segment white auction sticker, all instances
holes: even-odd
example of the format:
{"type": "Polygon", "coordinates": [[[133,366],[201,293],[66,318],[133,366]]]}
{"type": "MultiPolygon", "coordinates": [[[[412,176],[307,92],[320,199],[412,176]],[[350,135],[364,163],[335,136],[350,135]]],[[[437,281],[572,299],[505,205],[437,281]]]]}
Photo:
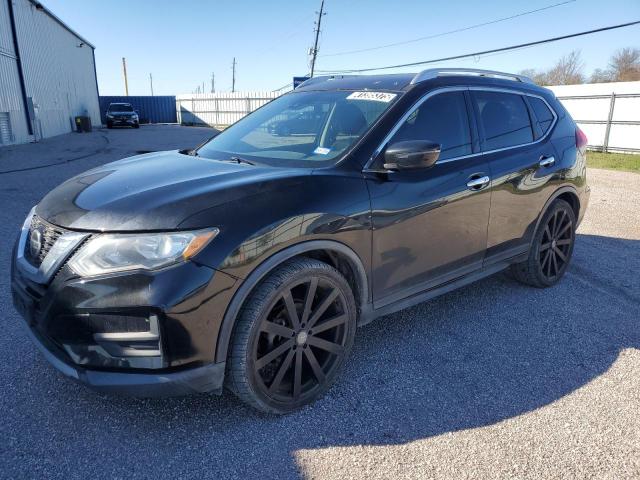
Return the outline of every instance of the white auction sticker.
{"type": "Polygon", "coordinates": [[[347,100],[362,100],[377,101],[387,103],[391,102],[397,95],[392,93],[383,92],[365,91],[361,91],[357,92],[354,92],[347,97],[347,100]]]}
{"type": "Polygon", "coordinates": [[[322,147],[317,147],[314,151],[313,153],[323,155],[327,155],[329,152],[330,154],[331,149],[322,147]]]}

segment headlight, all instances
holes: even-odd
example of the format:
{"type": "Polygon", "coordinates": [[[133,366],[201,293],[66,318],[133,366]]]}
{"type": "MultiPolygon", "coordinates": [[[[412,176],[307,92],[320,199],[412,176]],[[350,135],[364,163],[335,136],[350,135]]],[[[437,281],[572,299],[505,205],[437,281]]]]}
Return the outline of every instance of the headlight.
{"type": "Polygon", "coordinates": [[[138,115],[132,115],[132,119],[134,120],[138,120],[138,115]]]}
{"type": "Polygon", "coordinates": [[[107,113],[106,116],[108,118],[114,118],[112,114],[107,113]]]}
{"type": "Polygon", "coordinates": [[[148,270],[158,269],[172,264],[187,260],[197,254],[210,241],[220,232],[217,228],[192,232],[178,232],[139,234],[107,234],[99,235],[89,240],[69,262],[69,266],[78,274],[82,276],[87,276],[139,269],[148,270]]]}

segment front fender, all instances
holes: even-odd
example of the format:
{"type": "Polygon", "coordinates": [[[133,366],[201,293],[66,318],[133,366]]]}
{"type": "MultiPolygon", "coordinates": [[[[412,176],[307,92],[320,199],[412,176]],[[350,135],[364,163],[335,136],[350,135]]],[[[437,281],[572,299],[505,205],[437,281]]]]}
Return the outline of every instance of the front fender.
{"type": "Polygon", "coordinates": [[[361,300],[359,307],[362,312],[368,311],[371,304],[369,277],[364,263],[357,253],[347,246],[334,240],[308,240],[282,249],[260,262],[236,290],[232,299],[227,308],[217,337],[216,354],[215,362],[221,362],[225,361],[235,322],[241,308],[255,286],[279,265],[294,257],[307,253],[320,250],[339,254],[348,259],[356,275],[361,300]]]}
{"type": "Polygon", "coordinates": [[[371,270],[371,244],[370,199],[365,181],[362,176],[331,172],[326,174],[309,175],[296,185],[258,195],[207,210],[198,222],[219,227],[220,233],[194,260],[240,280],[234,287],[231,301],[224,312],[217,312],[216,323],[220,325],[212,335],[217,346],[215,356],[217,362],[226,360],[227,347],[238,311],[252,289],[265,275],[283,261],[293,256],[314,250],[331,251],[348,259],[351,270],[359,283],[359,298],[368,304],[370,297],[368,274],[371,270]]]}

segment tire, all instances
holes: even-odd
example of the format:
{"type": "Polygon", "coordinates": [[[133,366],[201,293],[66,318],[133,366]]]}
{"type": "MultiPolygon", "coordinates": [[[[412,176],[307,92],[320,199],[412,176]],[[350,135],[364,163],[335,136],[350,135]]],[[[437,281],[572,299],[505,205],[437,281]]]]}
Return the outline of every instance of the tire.
{"type": "Polygon", "coordinates": [[[113,128],[113,124],[111,122],[107,122],[107,127],[108,129],[112,129],[113,128]]]}
{"type": "Polygon", "coordinates": [[[140,126],[137,122],[135,125],[134,123],[134,128],[136,129],[140,128],[140,126]]]}
{"type": "Polygon", "coordinates": [[[539,288],[545,288],[555,285],[563,276],[570,262],[575,241],[576,217],[572,207],[565,200],[557,199],[545,213],[540,223],[533,239],[527,260],[521,263],[513,264],[510,268],[511,275],[519,282],[539,288]]]}
{"type": "Polygon", "coordinates": [[[357,309],[353,294],[347,281],[335,268],[318,260],[307,258],[295,258],[278,267],[256,287],[245,302],[234,328],[227,365],[227,387],[244,402],[263,412],[279,414],[289,413],[315,401],[329,389],[348,356],[353,344],[356,329],[357,309]]]}

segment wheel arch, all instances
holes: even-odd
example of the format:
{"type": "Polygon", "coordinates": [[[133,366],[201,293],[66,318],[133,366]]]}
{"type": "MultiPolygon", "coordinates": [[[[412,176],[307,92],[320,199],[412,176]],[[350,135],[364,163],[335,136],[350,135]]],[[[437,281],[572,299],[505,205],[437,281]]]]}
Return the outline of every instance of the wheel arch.
{"type": "Polygon", "coordinates": [[[579,218],[580,208],[580,198],[576,189],[572,186],[564,186],[554,191],[554,192],[549,198],[542,209],[537,219],[535,227],[533,230],[532,238],[537,230],[542,219],[547,211],[556,199],[561,199],[567,201],[574,211],[576,218],[579,218]]]}
{"type": "Polygon", "coordinates": [[[369,278],[363,263],[359,256],[349,247],[342,243],[331,240],[310,240],[293,245],[281,250],[262,261],[244,280],[234,295],[225,312],[216,343],[215,358],[216,363],[226,361],[228,350],[236,321],[242,306],[253,290],[274,268],[295,257],[304,256],[324,261],[337,269],[344,275],[352,289],[358,307],[359,315],[368,310],[371,301],[370,297],[369,278]]]}

